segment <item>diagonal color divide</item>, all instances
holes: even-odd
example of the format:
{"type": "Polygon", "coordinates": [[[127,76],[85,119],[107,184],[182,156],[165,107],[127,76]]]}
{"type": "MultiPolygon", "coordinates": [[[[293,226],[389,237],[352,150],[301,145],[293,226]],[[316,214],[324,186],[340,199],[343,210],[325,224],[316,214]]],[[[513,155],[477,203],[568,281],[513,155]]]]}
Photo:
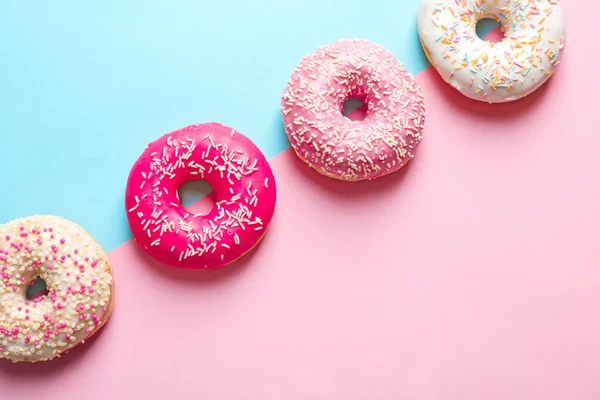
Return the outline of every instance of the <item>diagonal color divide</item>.
{"type": "MultiPolygon", "coordinates": [[[[350,185],[318,176],[287,150],[271,159],[279,190],[278,210],[263,244],[234,266],[213,273],[197,274],[168,269],[151,261],[130,241],[110,252],[117,284],[117,305],[110,323],[91,342],[55,363],[28,365],[0,364],[0,385],[6,398],[55,400],[81,396],[93,400],[122,397],[155,399],[191,396],[220,400],[393,399],[467,400],[600,399],[600,321],[597,317],[600,298],[599,191],[595,184],[600,174],[594,126],[600,125],[600,115],[586,94],[600,91],[599,82],[589,80],[595,67],[585,42],[594,13],[583,19],[565,2],[570,42],[560,69],[545,87],[519,103],[493,106],[465,100],[429,69],[416,76],[428,100],[428,129],[418,156],[405,170],[381,180],[350,185]]],[[[204,200],[191,207],[205,207],[204,200]]]]}

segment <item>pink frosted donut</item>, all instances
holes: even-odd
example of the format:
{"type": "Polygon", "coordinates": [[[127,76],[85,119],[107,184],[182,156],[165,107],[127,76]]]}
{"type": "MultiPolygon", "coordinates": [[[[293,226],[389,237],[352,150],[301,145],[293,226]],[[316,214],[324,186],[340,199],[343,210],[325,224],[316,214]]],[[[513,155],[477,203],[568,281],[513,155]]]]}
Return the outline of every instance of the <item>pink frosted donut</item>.
{"type": "Polygon", "coordinates": [[[274,177],[268,162],[258,147],[248,138],[232,129],[216,123],[189,126],[165,135],[148,145],[131,170],[126,189],[126,207],[129,224],[136,242],[154,259],[171,267],[200,270],[220,268],[240,258],[254,247],[263,237],[272,218],[276,201],[276,189],[274,177]],[[215,205],[208,215],[192,214],[181,205],[177,191],[186,181],[205,179],[214,189],[215,205]]]}
{"type": "Polygon", "coordinates": [[[284,91],[281,105],[286,132],[297,155],[311,167],[324,175],[341,180],[352,181],[377,178],[397,171],[413,158],[418,145],[421,141],[425,123],[425,109],[423,96],[415,80],[396,58],[382,47],[362,39],[344,39],[318,49],[304,58],[296,68],[284,91]],[[344,102],[350,98],[358,98],[368,107],[364,121],[352,121],[342,115],[344,102]]]}

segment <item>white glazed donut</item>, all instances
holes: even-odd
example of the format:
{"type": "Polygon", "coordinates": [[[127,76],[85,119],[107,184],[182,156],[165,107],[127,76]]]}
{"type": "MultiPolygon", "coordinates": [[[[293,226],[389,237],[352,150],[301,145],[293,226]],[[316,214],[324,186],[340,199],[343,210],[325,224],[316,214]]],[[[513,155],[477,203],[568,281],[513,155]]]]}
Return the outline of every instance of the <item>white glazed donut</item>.
{"type": "Polygon", "coordinates": [[[79,226],[69,221],[53,216],[35,216],[15,220],[0,226],[0,357],[16,362],[33,362],[50,360],[61,355],[94,335],[108,321],[113,305],[113,277],[107,254],[96,241],[79,226]],[[48,294],[29,301],[26,296],[27,286],[39,276],[46,282],[48,294]]]}
{"type": "Polygon", "coordinates": [[[445,81],[470,98],[491,103],[499,103],[517,100],[530,94],[546,82],[560,62],[565,44],[565,28],[560,0],[422,0],[418,13],[417,25],[421,42],[427,57],[445,81]],[[482,40],[476,34],[477,21],[489,17],[498,21],[505,36],[501,42],[493,43],[482,40]]]}

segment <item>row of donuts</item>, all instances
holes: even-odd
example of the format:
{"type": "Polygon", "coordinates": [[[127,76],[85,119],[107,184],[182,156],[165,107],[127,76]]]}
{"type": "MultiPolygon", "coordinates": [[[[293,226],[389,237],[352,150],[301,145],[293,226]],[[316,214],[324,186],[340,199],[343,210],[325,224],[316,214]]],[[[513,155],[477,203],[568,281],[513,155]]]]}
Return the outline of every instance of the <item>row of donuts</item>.
{"type": "MultiPolygon", "coordinates": [[[[250,139],[234,129],[216,123],[189,126],[164,135],[146,147],[130,171],[125,196],[126,214],[135,242],[156,261],[171,267],[198,270],[216,269],[234,262],[255,247],[265,235],[274,213],[276,201],[276,181],[268,162],[260,150],[250,139]],[[180,203],[178,190],[186,181],[200,179],[208,181],[214,190],[215,207],[207,214],[194,213],[180,203]]],[[[363,39],[344,39],[319,48],[302,59],[286,85],[281,100],[281,111],[286,133],[297,156],[310,167],[327,177],[351,182],[378,178],[397,171],[414,157],[425,128],[425,103],[423,94],[412,76],[395,57],[382,46],[363,39]],[[363,121],[352,120],[343,116],[343,104],[349,97],[358,99],[365,105],[366,113],[363,121]]],[[[16,362],[34,362],[54,359],[87,340],[100,329],[109,318],[114,304],[114,285],[111,266],[107,254],[97,242],[77,224],[55,216],[34,216],[14,220],[0,227],[0,357],[16,362]],[[45,282],[48,290],[31,297],[25,294],[38,277],[45,282]]],[[[468,97],[492,103],[517,100],[533,92],[548,79],[560,61],[565,44],[564,25],[559,0],[422,0],[418,14],[417,28],[425,54],[444,80],[468,97]],[[478,20],[490,17],[499,21],[505,36],[501,42],[493,43],[478,39],[475,29],[478,20]]]]}

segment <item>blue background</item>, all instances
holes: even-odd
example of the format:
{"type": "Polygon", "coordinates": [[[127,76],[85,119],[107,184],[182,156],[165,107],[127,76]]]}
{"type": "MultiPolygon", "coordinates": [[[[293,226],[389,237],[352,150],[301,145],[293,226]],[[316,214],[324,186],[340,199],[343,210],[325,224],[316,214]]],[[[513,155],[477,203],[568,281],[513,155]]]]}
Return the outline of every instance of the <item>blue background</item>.
{"type": "Polygon", "coordinates": [[[216,121],[235,128],[251,138],[269,158],[288,148],[279,108],[280,97],[287,80],[302,57],[317,47],[345,37],[361,37],[385,45],[414,75],[427,67],[416,33],[416,16],[419,0],[382,0],[373,5],[357,0],[306,0],[302,1],[264,0],[252,2],[241,0],[107,0],[100,2],[3,0],[0,12],[0,164],[2,170],[2,193],[0,197],[0,222],[35,214],[55,214],[79,223],[109,251],[131,238],[124,210],[125,185],[130,168],[147,143],[166,133],[189,124],[216,121]]]}

